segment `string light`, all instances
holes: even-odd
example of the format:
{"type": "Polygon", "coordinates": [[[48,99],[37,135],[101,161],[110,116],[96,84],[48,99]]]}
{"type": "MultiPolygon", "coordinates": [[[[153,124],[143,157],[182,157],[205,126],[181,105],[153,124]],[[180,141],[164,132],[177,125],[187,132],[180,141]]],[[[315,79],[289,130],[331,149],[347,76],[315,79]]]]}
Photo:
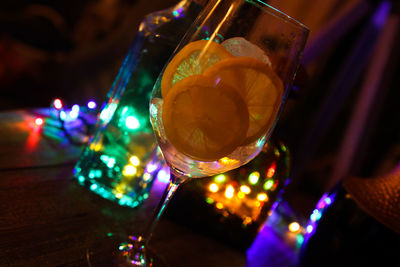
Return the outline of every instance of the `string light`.
{"type": "Polygon", "coordinates": [[[256,172],[252,172],[249,176],[250,177],[248,177],[250,184],[254,185],[257,184],[258,180],[259,180],[260,174],[258,171],[254,171],[256,172]]]}
{"type": "Polygon", "coordinates": [[[138,166],[140,165],[140,159],[136,156],[131,156],[133,157],[130,157],[129,161],[133,164],[131,165],[138,166]]]}
{"type": "Polygon", "coordinates": [[[123,175],[126,176],[134,176],[136,174],[137,170],[135,166],[129,164],[125,166],[122,172],[123,175]]]}
{"type": "Polygon", "coordinates": [[[257,196],[257,199],[260,201],[265,201],[263,202],[268,201],[268,197],[267,194],[263,193],[259,193],[257,196]]]}
{"type": "Polygon", "coordinates": [[[240,191],[245,194],[249,194],[251,191],[250,187],[246,186],[247,185],[243,185],[240,187],[240,191]]]}
{"type": "Polygon", "coordinates": [[[44,122],[43,118],[36,118],[35,120],[35,124],[38,126],[42,126],[44,123],[44,122]]]}
{"type": "Polygon", "coordinates": [[[87,107],[90,109],[95,109],[97,106],[96,102],[92,100],[87,103],[87,107]]]}
{"type": "Polygon", "coordinates": [[[53,101],[53,105],[55,109],[60,110],[63,106],[63,105],[62,101],[58,98],[53,101]]]}
{"type": "Polygon", "coordinates": [[[128,116],[127,118],[126,116],[125,124],[128,129],[138,129],[140,126],[139,120],[134,116],[128,116]]]}
{"type": "Polygon", "coordinates": [[[297,222],[294,222],[290,223],[288,227],[289,231],[294,233],[299,232],[300,228],[301,228],[299,223],[297,222]]]}
{"type": "Polygon", "coordinates": [[[218,192],[219,188],[217,184],[213,183],[211,185],[210,183],[209,190],[214,193],[218,192]]]}
{"type": "Polygon", "coordinates": [[[220,174],[216,176],[215,175],[214,181],[218,183],[222,183],[226,181],[226,176],[224,174],[220,174]]]}
{"type": "Polygon", "coordinates": [[[270,190],[273,186],[274,185],[274,181],[272,179],[268,179],[270,180],[267,180],[264,184],[263,188],[266,190],[270,190]]]}
{"type": "Polygon", "coordinates": [[[276,164],[274,161],[269,168],[266,173],[268,178],[272,178],[274,176],[276,168],[276,164]]]}
{"type": "Polygon", "coordinates": [[[225,193],[225,197],[230,199],[231,198],[234,196],[234,187],[232,185],[228,185],[226,188],[225,193]]]}

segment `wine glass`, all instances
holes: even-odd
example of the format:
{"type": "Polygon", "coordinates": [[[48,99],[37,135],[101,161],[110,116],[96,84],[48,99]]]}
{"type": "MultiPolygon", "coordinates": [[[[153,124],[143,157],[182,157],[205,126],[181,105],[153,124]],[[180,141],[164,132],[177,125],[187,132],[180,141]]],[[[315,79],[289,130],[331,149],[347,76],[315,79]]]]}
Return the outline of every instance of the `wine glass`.
{"type": "Polygon", "coordinates": [[[150,119],[161,151],[170,169],[171,175],[170,182],[155,213],[154,218],[145,234],[132,240],[124,249],[126,263],[136,266],[152,266],[152,258],[146,254],[147,246],[155,226],[171,198],[182,183],[194,178],[199,178],[222,173],[241,166],[255,157],[268,139],[276,123],[295,75],[308,34],[308,30],[305,26],[274,8],[258,0],[211,0],[188,31],[165,66],[154,86],[150,102],[150,119]]]}

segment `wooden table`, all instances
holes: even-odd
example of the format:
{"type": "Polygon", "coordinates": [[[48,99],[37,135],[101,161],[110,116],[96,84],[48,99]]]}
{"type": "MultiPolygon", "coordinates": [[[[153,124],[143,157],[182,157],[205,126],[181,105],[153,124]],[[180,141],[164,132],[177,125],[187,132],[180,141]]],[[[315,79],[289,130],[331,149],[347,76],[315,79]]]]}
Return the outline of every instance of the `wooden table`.
{"type": "MultiPolygon", "coordinates": [[[[151,196],[145,204],[137,209],[122,207],[100,197],[85,188],[81,187],[73,177],[72,170],[80,151],[80,147],[72,146],[64,138],[50,138],[33,123],[36,116],[47,116],[49,111],[44,109],[30,111],[20,110],[0,113],[0,266],[89,266],[88,259],[92,266],[107,266],[112,256],[112,251],[116,249],[120,241],[130,234],[140,233],[144,228],[160,193],[163,189],[162,185],[154,186],[151,196]]],[[[239,251],[228,245],[217,241],[211,237],[202,235],[193,230],[166,218],[162,218],[151,241],[151,246],[161,254],[171,266],[227,266],[231,267],[248,265],[252,266],[293,266],[295,261],[293,255],[279,240],[270,233],[259,235],[257,247],[250,253],[239,251]],[[282,265],[282,259],[287,261],[282,265]]]]}

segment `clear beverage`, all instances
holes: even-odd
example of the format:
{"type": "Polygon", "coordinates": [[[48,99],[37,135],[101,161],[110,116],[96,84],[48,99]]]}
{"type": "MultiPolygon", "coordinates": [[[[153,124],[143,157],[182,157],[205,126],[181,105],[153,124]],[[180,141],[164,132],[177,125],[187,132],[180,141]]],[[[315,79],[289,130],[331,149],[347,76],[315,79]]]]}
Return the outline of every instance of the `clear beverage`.
{"type": "Polygon", "coordinates": [[[153,13],[147,16],[141,24],[139,29],[108,95],[107,99],[98,118],[97,129],[89,144],[84,150],[74,170],[74,175],[82,185],[105,198],[116,201],[120,204],[135,207],[147,198],[155,175],[162,164],[160,156],[157,152],[157,146],[149,119],[149,101],[152,87],[164,64],[166,62],[186,30],[200,11],[202,7],[195,2],[183,0],[170,9],[153,13]]]}

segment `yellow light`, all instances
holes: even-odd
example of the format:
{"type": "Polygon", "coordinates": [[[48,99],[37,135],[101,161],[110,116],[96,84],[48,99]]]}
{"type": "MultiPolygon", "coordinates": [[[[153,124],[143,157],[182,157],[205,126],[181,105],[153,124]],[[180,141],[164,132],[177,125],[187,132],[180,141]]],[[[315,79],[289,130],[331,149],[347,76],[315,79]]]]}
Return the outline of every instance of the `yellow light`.
{"type": "Polygon", "coordinates": [[[243,224],[246,225],[247,225],[252,222],[252,218],[250,217],[245,217],[244,221],[243,219],[243,224]]]}
{"type": "Polygon", "coordinates": [[[225,193],[225,197],[230,199],[231,198],[233,197],[234,193],[234,189],[232,185],[230,185],[226,187],[225,193]]]}
{"type": "Polygon", "coordinates": [[[222,203],[218,202],[217,204],[216,202],[216,208],[218,209],[222,209],[224,207],[222,203]]]}
{"type": "Polygon", "coordinates": [[[132,165],[137,166],[141,165],[140,164],[140,161],[138,157],[136,156],[131,156],[133,157],[129,157],[131,158],[129,159],[132,164],[132,165]]]}
{"type": "Polygon", "coordinates": [[[214,183],[213,183],[209,185],[209,190],[214,193],[218,191],[219,189],[218,185],[214,183]]]}
{"type": "Polygon", "coordinates": [[[244,194],[248,194],[252,191],[251,190],[248,186],[244,185],[243,184],[240,188],[240,191],[244,193],[244,194]]]}
{"type": "Polygon", "coordinates": [[[290,232],[298,232],[300,230],[300,226],[299,223],[295,222],[291,222],[293,223],[290,223],[288,227],[290,232]]]}
{"type": "Polygon", "coordinates": [[[146,173],[143,174],[143,180],[146,181],[150,180],[151,179],[151,175],[150,174],[146,172],[146,173]]]}
{"type": "Polygon", "coordinates": [[[257,199],[260,201],[268,201],[268,197],[267,194],[263,193],[261,193],[257,195],[257,199]]]}
{"type": "Polygon", "coordinates": [[[122,198],[123,194],[122,193],[118,193],[114,196],[119,199],[122,198]]]}
{"type": "Polygon", "coordinates": [[[136,174],[137,170],[135,166],[131,165],[126,165],[123,170],[122,173],[125,176],[132,176],[136,174]]]}
{"type": "Polygon", "coordinates": [[[238,198],[242,199],[246,196],[245,195],[243,192],[239,191],[237,195],[238,197],[238,198]]]}
{"type": "Polygon", "coordinates": [[[248,178],[251,185],[252,183],[253,185],[257,183],[259,179],[260,175],[260,173],[256,171],[254,172],[252,172],[249,176],[248,178]]]}

